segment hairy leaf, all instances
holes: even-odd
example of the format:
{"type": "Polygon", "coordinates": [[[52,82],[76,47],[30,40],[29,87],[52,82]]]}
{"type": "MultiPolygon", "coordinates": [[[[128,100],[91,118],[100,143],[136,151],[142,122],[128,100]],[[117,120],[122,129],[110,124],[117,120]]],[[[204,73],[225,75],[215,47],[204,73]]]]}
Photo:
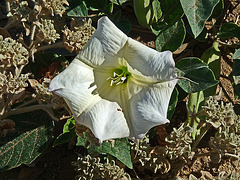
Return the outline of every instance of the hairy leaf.
{"type": "Polygon", "coordinates": [[[182,79],[178,81],[178,85],[185,91],[188,93],[192,93],[204,90],[213,86],[217,84],[218,82],[215,78],[213,73],[211,69],[208,66],[208,65],[203,62],[199,59],[195,57],[188,57],[190,58],[185,58],[178,61],[176,65],[178,76],[187,78],[191,80],[192,81],[190,81],[186,79],[182,79]]]}
{"type": "Polygon", "coordinates": [[[100,147],[99,147],[92,145],[89,147],[89,153],[97,152],[101,154],[105,154],[107,153],[115,157],[119,160],[129,168],[132,169],[133,167],[131,160],[130,149],[129,143],[127,139],[125,138],[121,139],[118,139],[114,140],[113,139],[114,143],[113,145],[110,141],[104,141],[101,145],[100,147]]]}
{"type": "Polygon", "coordinates": [[[219,0],[213,0],[209,1],[203,0],[192,0],[188,1],[184,0],[180,0],[183,10],[187,18],[193,33],[195,38],[201,33],[204,27],[206,21],[211,15],[215,6],[218,4],[219,0]]]}
{"type": "MultiPolygon", "coordinates": [[[[93,153],[105,154],[109,154],[115,157],[128,167],[132,169],[133,167],[131,160],[130,149],[129,143],[127,139],[125,138],[121,139],[117,139],[110,141],[104,141],[99,147],[95,145],[91,144],[92,145],[88,146],[88,151],[90,154],[93,153]],[[110,143],[113,142],[115,143],[110,143]]],[[[78,136],[77,143],[76,145],[79,146],[85,146],[87,141],[87,139],[85,135],[85,133],[83,133],[84,137],[78,136]]]]}
{"type": "Polygon", "coordinates": [[[10,117],[16,124],[15,128],[16,128],[18,132],[12,134],[12,137],[9,133],[6,138],[1,138],[0,145],[1,143],[0,152],[0,171],[11,169],[19,166],[22,164],[31,164],[46,148],[52,140],[52,131],[53,125],[52,121],[45,112],[39,111],[34,111],[36,112],[22,114],[20,115],[10,117]],[[3,141],[7,141],[4,143],[3,141]]]}
{"type": "Polygon", "coordinates": [[[164,17],[164,21],[169,25],[172,25],[176,23],[183,15],[183,10],[182,8],[179,0],[161,0],[161,9],[163,13],[164,17]]]}
{"type": "Polygon", "coordinates": [[[156,40],[156,49],[161,52],[162,51],[167,50],[174,51],[178,49],[180,47],[184,40],[186,32],[183,21],[181,19],[171,26],[169,26],[165,29],[161,31],[160,32],[156,40]]]}
{"type": "Polygon", "coordinates": [[[231,22],[230,23],[226,23],[221,26],[220,29],[219,34],[218,32],[218,37],[225,39],[227,38],[236,37],[240,40],[240,26],[238,26],[238,25],[231,22]]]}

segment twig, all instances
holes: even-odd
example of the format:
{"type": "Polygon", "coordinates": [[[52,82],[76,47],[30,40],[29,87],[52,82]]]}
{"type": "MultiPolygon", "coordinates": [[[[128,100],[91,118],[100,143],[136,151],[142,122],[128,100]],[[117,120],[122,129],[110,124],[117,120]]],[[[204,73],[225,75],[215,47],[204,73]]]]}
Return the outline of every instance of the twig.
{"type": "Polygon", "coordinates": [[[32,99],[28,101],[27,101],[20,105],[15,108],[16,109],[18,109],[26,106],[35,102],[37,102],[37,99],[32,99]]]}
{"type": "Polygon", "coordinates": [[[195,141],[192,148],[195,149],[203,137],[205,135],[212,125],[211,124],[207,124],[207,127],[201,132],[200,137],[199,135],[196,141],[195,141]]]}
{"type": "Polygon", "coordinates": [[[46,108],[50,108],[54,106],[53,104],[48,104],[46,105],[35,105],[27,107],[26,107],[15,109],[10,110],[6,115],[7,116],[9,116],[19,114],[30,112],[38,110],[45,110],[46,108]]]}

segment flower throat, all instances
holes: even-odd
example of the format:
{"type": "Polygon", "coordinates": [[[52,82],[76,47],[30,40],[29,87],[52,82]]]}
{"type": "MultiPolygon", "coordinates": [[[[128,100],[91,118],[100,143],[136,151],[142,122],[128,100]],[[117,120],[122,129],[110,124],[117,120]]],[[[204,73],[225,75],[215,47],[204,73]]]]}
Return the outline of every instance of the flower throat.
{"type": "Polygon", "coordinates": [[[130,71],[129,73],[126,66],[125,68],[123,65],[123,67],[115,69],[113,73],[113,76],[106,79],[108,80],[111,80],[110,85],[110,86],[122,84],[127,82],[127,80],[131,75],[130,71]]]}

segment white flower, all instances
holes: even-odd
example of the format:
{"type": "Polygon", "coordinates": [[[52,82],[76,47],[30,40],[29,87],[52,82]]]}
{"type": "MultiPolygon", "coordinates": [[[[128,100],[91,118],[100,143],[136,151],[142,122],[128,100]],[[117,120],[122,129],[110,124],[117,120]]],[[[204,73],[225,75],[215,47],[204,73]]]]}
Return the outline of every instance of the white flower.
{"type": "Polygon", "coordinates": [[[167,123],[170,121],[166,118],[168,106],[172,91],[177,83],[177,76],[174,70],[175,64],[170,51],[158,52],[128,37],[122,32],[106,17],[102,17],[98,22],[98,28],[88,43],[84,48],[68,67],[51,81],[49,90],[64,98],[71,110],[77,123],[87,126],[101,142],[108,139],[129,137],[136,140],[140,139],[147,133],[149,129],[157,125],[167,123]]]}

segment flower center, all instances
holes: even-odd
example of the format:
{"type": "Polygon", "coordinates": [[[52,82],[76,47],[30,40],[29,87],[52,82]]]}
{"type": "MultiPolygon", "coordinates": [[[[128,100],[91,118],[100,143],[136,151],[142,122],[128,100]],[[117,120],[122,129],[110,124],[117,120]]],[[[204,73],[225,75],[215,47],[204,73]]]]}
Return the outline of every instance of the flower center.
{"type": "Polygon", "coordinates": [[[116,85],[122,84],[127,82],[127,80],[130,76],[131,74],[132,73],[128,72],[127,67],[124,67],[123,65],[123,67],[115,69],[113,73],[113,76],[108,78],[107,79],[107,80],[111,80],[110,85],[111,86],[115,84],[116,85]]]}

